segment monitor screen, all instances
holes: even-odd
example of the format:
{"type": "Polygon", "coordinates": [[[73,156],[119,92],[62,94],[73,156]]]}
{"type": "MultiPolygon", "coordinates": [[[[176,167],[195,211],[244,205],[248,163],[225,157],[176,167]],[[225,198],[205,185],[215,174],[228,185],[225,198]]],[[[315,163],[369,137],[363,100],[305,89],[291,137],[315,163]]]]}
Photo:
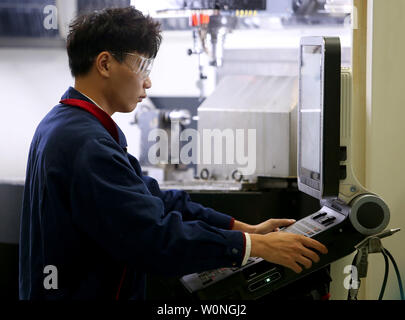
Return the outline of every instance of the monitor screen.
{"type": "Polygon", "coordinates": [[[302,82],[301,95],[301,131],[302,139],[300,140],[302,153],[301,162],[302,169],[306,169],[314,177],[319,178],[321,167],[320,159],[321,153],[320,146],[321,130],[320,132],[321,118],[321,106],[322,94],[321,79],[322,75],[320,66],[322,62],[321,46],[302,46],[301,75],[302,82]]]}
{"type": "Polygon", "coordinates": [[[340,64],[340,42],[338,38],[313,37],[306,37],[301,40],[300,52],[298,124],[298,181],[300,190],[314,197],[321,199],[337,196],[339,188],[339,161],[340,137],[340,64]]]}

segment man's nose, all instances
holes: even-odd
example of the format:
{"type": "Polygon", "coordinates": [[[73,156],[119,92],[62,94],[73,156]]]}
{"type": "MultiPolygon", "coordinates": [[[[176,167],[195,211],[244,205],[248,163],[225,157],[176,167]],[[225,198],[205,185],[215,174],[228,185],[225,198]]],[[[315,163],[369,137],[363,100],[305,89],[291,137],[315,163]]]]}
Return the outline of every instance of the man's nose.
{"type": "Polygon", "coordinates": [[[151,80],[148,76],[144,81],[144,88],[147,89],[151,88],[152,84],[151,80]]]}

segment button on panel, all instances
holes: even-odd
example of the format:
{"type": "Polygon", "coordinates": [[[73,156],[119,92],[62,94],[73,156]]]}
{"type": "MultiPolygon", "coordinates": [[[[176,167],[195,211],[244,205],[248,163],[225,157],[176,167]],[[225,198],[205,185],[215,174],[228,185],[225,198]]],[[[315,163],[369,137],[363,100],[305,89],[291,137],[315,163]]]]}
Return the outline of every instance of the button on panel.
{"type": "Polygon", "coordinates": [[[330,218],[323,222],[324,227],[325,226],[328,226],[332,224],[333,224],[333,222],[337,219],[334,217],[330,217],[330,218]]]}
{"type": "Polygon", "coordinates": [[[325,216],[328,214],[325,212],[320,212],[322,213],[317,214],[311,218],[315,220],[325,216]]]}
{"type": "Polygon", "coordinates": [[[335,219],[336,221],[336,217],[332,216],[328,216],[324,218],[318,221],[325,226],[331,224],[335,219]]]}

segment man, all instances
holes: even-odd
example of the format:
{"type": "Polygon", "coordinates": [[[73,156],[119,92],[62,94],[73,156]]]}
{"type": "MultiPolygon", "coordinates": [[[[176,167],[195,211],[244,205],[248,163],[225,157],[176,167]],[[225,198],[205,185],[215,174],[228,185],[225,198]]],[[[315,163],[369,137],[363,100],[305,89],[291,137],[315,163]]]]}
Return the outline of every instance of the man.
{"type": "Polygon", "coordinates": [[[67,41],[67,49],[71,71],[75,79],[74,88],[69,88],[60,101],[43,119],[36,130],[29,152],[21,226],[20,249],[20,299],[144,299],[146,272],[174,275],[181,275],[221,267],[242,266],[250,256],[257,256],[300,272],[303,266],[308,268],[320,258],[310,247],[326,254],[326,248],[314,240],[301,236],[276,231],[280,227],[292,224],[291,220],[270,220],[254,226],[242,223],[226,215],[192,202],[187,194],[181,191],[160,191],[157,181],[143,175],[137,159],[126,152],[126,137],[110,117],[114,112],[131,112],[146,95],[146,90],[151,87],[149,72],[161,41],[159,25],[130,6],[124,9],[108,9],[77,18],[71,25],[67,41]],[[57,270],[53,284],[47,279],[49,270],[57,270]]]}

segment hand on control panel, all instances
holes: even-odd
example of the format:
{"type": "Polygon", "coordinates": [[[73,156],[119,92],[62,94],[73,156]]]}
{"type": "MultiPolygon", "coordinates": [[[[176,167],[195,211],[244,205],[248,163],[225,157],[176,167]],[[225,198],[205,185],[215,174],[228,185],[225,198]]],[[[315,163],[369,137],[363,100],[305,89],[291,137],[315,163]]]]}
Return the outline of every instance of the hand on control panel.
{"type": "Polygon", "coordinates": [[[315,240],[302,235],[300,235],[284,232],[273,232],[265,235],[251,234],[251,256],[260,257],[270,262],[284,266],[298,273],[302,272],[302,268],[301,265],[308,269],[311,267],[313,262],[319,262],[320,259],[317,253],[313,249],[317,250],[319,253],[326,254],[328,251],[324,245],[315,240]]]}
{"type": "Polygon", "coordinates": [[[233,228],[233,230],[237,230],[239,231],[246,232],[254,234],[266,234],[271,232],[275,232],[279,231],[281,227],[287,227],[292,224],[296,222],[295,220],[291,219],[269,219],[257,225],[252,225],[241,222],[242,221],[235,220],[233,228]]]}
{"type": "Polygon", "coordinates": [[[292,224],[296,222],[295,220],[291,219],[269,219],[257,225],[253,226],[254,228],[254,232],[252,233],[261,234],[266,234],[272,232],[276,232],[280,230],[279,228],[283,227],[287,227],[292,224]]]}

